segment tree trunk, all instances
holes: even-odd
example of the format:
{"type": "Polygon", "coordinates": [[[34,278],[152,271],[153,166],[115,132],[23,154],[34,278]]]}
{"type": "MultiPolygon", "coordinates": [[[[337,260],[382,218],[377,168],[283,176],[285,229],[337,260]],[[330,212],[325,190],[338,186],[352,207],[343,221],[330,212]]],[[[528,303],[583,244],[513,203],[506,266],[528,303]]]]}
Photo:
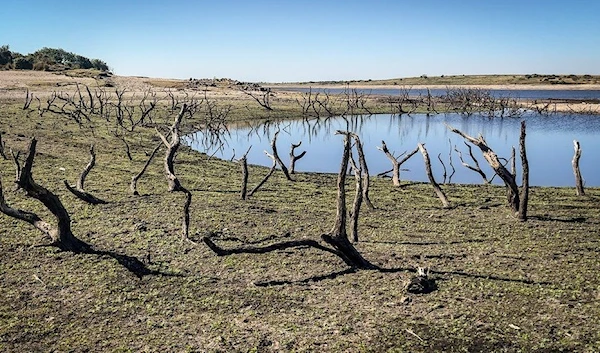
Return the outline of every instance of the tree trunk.
{"type": "Polygon", "coordinates": [[[337,209],[335,222],[330,234],[326,234],[322,236],[323,240],[334,247],[337,250],[346,258],[346,262],[352,265],[352,267],[363,269],[375,269],[376,267],[365,259],[362,256],[350,242],[347,236],[346,227],[346,215],[347,213],[345,199],[345,184],[346,172],[348,168],[351,144],[350,143],[351,133],[339,131],[335,134],[345,134],[343,154],[337,181],[337,209]]]}
{"type": "Polygon", "coordinates": [[[294,181],[291,177],[287,168],[279,157],[276,144],[276,140],[279,133],[279,131],[277,131],[274,136],[271,142],[271,144],[273,155],[277,162],[280,166],[287,179],[290,181],[294,181]]]}
{"type": "Polygon", "coordinates": [[[351,134],[354,139],[356,143],[357,152],[360,166],[361,171],[362,169],[361,177],[363,185],[362,186],[362,191],[363,195],[362,198],[369,209],[374,210],[375,208],[370,199],[369,195],[370,177],[368,167],[366,161],[365,155],[364,154],[363,145],[360,139],[357,134],[353,133],[351,134]]]}
{"type": "Polygon", "coordinates": [[[240,196],[242,200],[245,200],[247,195],[248,173],[248,171],[247,156],[251,148],[251,146],[250,146],[247,151],[242,157],[239,161],[242,171],[242,184],[241,189],[240,196]]]}
{"type": "Polygon", "coordinates": [[[424,158],[426,170],[427,175],[434,190],[437,195],[442,203],[444,208],[450,208],[450,203],[442,190],[437,182],[436,182],[431,169],[431,164],[430,159],[428,153],[423,144],[419,143],[418,146],[419,149],[424,158]]]}
{"type": "Polygon", "coordinates": [[[586,195],[585,194],[582,177],[580,172],[579,163],[581,155],[581,149],[580,144],[577,140],[573,140],[575,153],[572,161],[572,165],[575,177],[576,191],[577,195],[580,196],[586,195]]]}
{"type": "Polygon", "coordinates": [[[142,176],[143,175],[150,164],[152,160],[160,148],[163,144],[161,141],[154,149],[140,172],[136,175],[132,177],[132,180],[130,185],[130,189],[133,195],[139,196],[139,193],[137,190],[137,183],[138,181],[142,176]]]}
{"type": "Polygon", "coordinates": [[[355,196],[353,205],[352,210],[350,214],[351,219],[350,220],[351,237],[353,242],[359,242],[358,233],[358,221],[361,207],[363,199],[363,184],[361,178],[362,172],[361,168],[357,167],[351,153],[350,155],[350,163],[354,173],[356,183],[355,188],[355,196]]]}
{"type": "Polygon", "coordinates": [[[28,222],[34,226],[52,239],[53,244],[61,249],[78,253],[91,251],[89,245],[78,239],[72,234],[70,216],[57,196],[43,187],[35,183],[32,176],[32,168],[35,155],[37,141],[34,137],[30,143],[28,155],[24,164],[19,174],[18,184],[22,189],[26,191],[27,195],[36,199],[42,203],[55,217],[57,221],[57,228],[53,227],[35,214],[30,212],[14,209],[7,205],[3,197],[1,183],[0,184],[0,210],[7,215],[28,222]]]}
{"type": "Polygon", "coordinates": [[[301,141],[297,144],[291,144],[290,155],[289,153],[290,158],[290,162],[289,171],[290,174],[295,174],[295,167],[296,161],[300,159],[306,155],[306,151],[304,151],[298,155],[294,154],[295,149],[299,147],[300,146],[302,142],[301,141]]]}
{"type": "Polygon", "coordinates": [[[529,190],[529,166],[526,151],[525,139],[526,137],[526,126],[525,121],[521,121],[520,148],[520,155],[522,166],[522,182],[520,194],[520,200],[519,211],[518,216],[520,221],[527,221],[527,213],[529,190]]]}
{"type": "Polygon", "coordinates": [[[78,198],[83,201],[93,205],[100,204],[106,204],[107,202],[103,200],[98,198],[84,190],[84,186],[85,180],[87,176],[91,170],[95,165],[96,156],[94,149],[94,145],[91,145],[90,150],[90,162],[86,166],[80,175],[75,188],[69,185],[69,184],[65,179],[64,182],[66,188],[78,198]]]}
{"type": "Polygon", "coordinates": [[[507,196],[509,204],[515,214],[518,212],[520,203],[519,198],[519,190],[513,174],[504,167],[496,154],[487,144],[482,136],[476,139],[468,135],[463,132],[448,125],[446,125],[448,129],[462,137],[476,146],[481,150],[484,157],[495,172],[504,182],[507,188],[507,196]]]}

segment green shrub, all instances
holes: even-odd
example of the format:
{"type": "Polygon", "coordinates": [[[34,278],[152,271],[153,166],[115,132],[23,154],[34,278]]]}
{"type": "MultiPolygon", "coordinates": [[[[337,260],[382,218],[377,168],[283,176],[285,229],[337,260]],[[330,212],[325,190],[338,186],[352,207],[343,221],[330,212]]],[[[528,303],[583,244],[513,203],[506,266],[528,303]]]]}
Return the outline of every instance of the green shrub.
{"type": "Polygon", "coordinates": [[[29,57],[19,57],[14,60],[13,64],[15,69],[24,70],[32,70],[34,67],[33,60],[29,57]]]}

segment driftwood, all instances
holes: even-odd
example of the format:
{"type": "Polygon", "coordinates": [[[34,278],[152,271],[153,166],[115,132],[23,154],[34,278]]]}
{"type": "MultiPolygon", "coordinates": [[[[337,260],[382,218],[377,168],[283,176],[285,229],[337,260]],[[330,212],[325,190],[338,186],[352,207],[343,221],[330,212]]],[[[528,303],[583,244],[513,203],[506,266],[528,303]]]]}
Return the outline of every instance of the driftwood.
{"type": "Polygon", "coordinates": [[[80,175],[75,187],[73,187],[69,184],[67,180],[64,180],[64,183],[67,189],[77,197],[83,201],[93,205],[100,204],[106,204],[107,202],[103,200],[98,198],[84,190],[84,186],[85,180],[87,176],[91,170],[95,165],[96,156],[95,154],[94,145],[91,145],[90,150],[90,160],[80,175]]]}
{"type": "Polygon", "coordinates": [[[474,167],[465,162],[462,156],[462,152],[455,146],[455,151],[456,151],[463,166],[479,174],[482,178],[485,184],[488,184],[489,182],[486,175],[482,170],[478,162],[478,161],[473,154],[471,146],[465,142],[465,144],[469,150],[469,154],[474,163],[474,167]]]}
{"type": "Polygon", "coordinates": [[[299,155],[295,155],[294,151],[297,148],[301,145],[302,141],[298,142],[300,143],[294,144],[292,142],[289,155],[290,157],[289,173],[291,174],[295,174],[295,167],[296,161],[300,159],[306,155],[306,151],[301,152],[299,155]]]}
{"type": "Polygon", "coordinates": [[[527,221],[527,214],[529,191],[529,166],[527,157],[526,152],[525,144],[526,132],[526,125],[524,119],[521,123],[520,138],[519,142],[520,148],[520,155],[522,166],[522,182],[520,194],[520,201],[518,217],[521,221],[527,221]]]}
{"type": "Polygon", "coordinates": [[[139,192],[137,190],[137,183],[139,180],[143,175],[147,169],[155,155],[163,144],[162,140],[153,150],[150,155],[148,159],[139,173],[132,177],[132,179],[130,185],[130,189],[133,195],[139,196],[139,192]]]}
{"type": "Polygon", "coordinates": [[[435,192],[441,201],[444,208],[450,208],[450,203],[445,194],[437,182],[436,182],[431,169],[431,164],[429,156],[427,151],[422,143],[418,143],[418,148],[423,156],[426,170],[426,173],[435,192]]]}
{"type": "Polygon", "coordinates": [[[392,172],[392,180],[394,186],[400,186],[400,169],[401,165],[409,159],[419,151],[418,148],[416,148],[408,154],[403,154],[397,158],[391,153],[387,147],[386,143],[382,139],[382,146],[376,148],[378,149],[384,152],[384,153],[388,158],[391,162],[393,167],[392,172]],[[404,156],[403,160],[398,160],[399,157],[404,156]]]}
{"type": "Polygon", "coordinates": [[[576,192],[578,196],[582,196],[586,194],[585,193],[583,184],[583,180],[581,174],[579,166],[579,162],[581,157],[581,148],[580,143],[576,140],[574,140],[574,156],[572,160],[572,165],[575,177],[576,192]]]}
{"type": "Polygon", "coordinates": [[[501,163],[499,158],[495,152],[488,146],[484,138],[480,135],[477,139],[470,136],[461,131],[450,126],[446,125],[449,130],[461,136],[466,140],[476,146],[481,150],[484,157],[495,172],[504,182],[507,188],[507,194],[508,202],[514,213],[518,212],[520,203],[519,198],[519,190],[513,174],[505,168],[505,166],[501,163]]]}
{"type": "Polygon", "coordinates": [[[88,252],[90,249],[88,245],[74,236],[71,230],[71,220],[69,214],[58,197],[50,191],[39,185],[33,180],[32,173],[32,168],[35,155],[37,140],[33,137],[29,146],[27,157],[24,164],[19,173],[19,177],[17,181],[19,187],[26,191],[27,196],[33,197],[42,203],[55,217],[57,221],[57,226],[53,227],[34,213],[13,208],[6,204],[2,191],[0,180],[0,211],[9,216],[26,222],[31,224],[43,233],[51,238],[53,246],[59,247],[61,249],[78,253],[83,252],[88,252]]]}

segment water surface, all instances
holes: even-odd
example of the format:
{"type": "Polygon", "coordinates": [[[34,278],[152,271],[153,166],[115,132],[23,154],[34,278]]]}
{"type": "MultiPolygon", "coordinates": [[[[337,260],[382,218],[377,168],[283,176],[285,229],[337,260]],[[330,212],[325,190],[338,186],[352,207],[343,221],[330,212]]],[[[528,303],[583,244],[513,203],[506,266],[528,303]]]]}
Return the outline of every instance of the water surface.
{"type": "MultiPolygon", "coordinates": [[[[275,131],[280,130],[277,143],[280,156],[287,164],[290,144],[302,141],[302,146],[296,150],[298,154],[306,149],[307,155],[297,162],[296,170],[302,172],[317,172],[338,173],[344,138],[335,134],[335,130],[349,130],[357,133],[363,142],[368,166],[372,175],[391,169],[391,163],[378,148],[384,139],[389,149],[398,156],[401,152],[413,150],[419,142],[424,143],[432,160],[432,168],[437,180],[442,183],[444,172],[438,154],[446,166],[448,175],[452,172],[449,164],[450,154],[456,171],[451,181],[455,183],[482,183],[481,177],[461,165],[454,147],[460,149],[466,162],[472,164],[462,138],[448,130],[444,124],[448,124],[475,137],[482,134],[491,148],[501,157],[510,158],[512,145],[517,148],[518,177],[520,181],[518,149],[521,119],[527,122],[526,146],[530,167],[530,184],[537,186],[574,186],[574,180],[571,162],[573,155],[573,140],[577,139],[581,144],[583,151],[580,164],[586,186],[600,186],[600,120],[597,116],[577,115],[545,116],[532,114],[520,119],[506,118],[490,118],[478,115],[444,114],[432,116],[418,114],[400,116],[382,114],[369,116],[357,116],[352,118],[316,119],[305,121],[287,121],[283,123],[232,129],[222,150],[206,149],[198,143],[190,142],[194,148],[227,160],[232,157],[234,148],[238,158],[252,145],[247,161],[252,164],[271,166],[271,160],[263,154],[263,150],[270,151],[270,141],[275,131]]],[[[401,180],[427,181],[422,155],[418,154],[402,165],[401,180]]],[[[490,179],[494,174],[477,147],[473,147],[473,153],[490,179]]],[[[497,176],[493,182],[501,183],[497,176]]]]}

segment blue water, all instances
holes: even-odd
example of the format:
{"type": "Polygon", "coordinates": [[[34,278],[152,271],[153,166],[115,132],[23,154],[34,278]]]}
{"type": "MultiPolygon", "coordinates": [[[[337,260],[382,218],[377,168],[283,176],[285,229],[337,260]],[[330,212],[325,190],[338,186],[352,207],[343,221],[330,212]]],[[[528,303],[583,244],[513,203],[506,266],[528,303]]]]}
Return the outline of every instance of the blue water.
{"type": "MultiPolygon", "coordinates": [[[[272,161],[264,155],[263,150],[270,151],[270,141],[275,131],[280,130],[277,143],[280,156],[287,164],[290,144],[302,141],[302,146],[296,150],[297,154],[306,149],[307,155],[297,162],[296,170],[302,172],[320,172],[337,173],[342,153],[342,137],[334,134],[337,129],[355,131],[362,139],[368,165],[372,175],[391,169],[391,163],[377,147],[384,139],[390,151],[397,155],[415,148],[418,142],[424,142],[432,161],[432,168],[437,181],[442,182],[443,168],[437,157],[441,157],[450,173],[449,158],[450,146],[460,148],[466,162],[473,165],[462,138],[448,130],[445,123],[476,137],[481,133],[491,148],[501,157],[510,158],[512,145],[517,148],[517,172],[520,181],[518,149],[521,119],[501,118],[491,118],[477,115],[443,114],[432,116],[421,114],[398,116],[383,114],[370,116],[300,121],[288,121],[277,124],[232,129],[222,150],[215,153],[217,157],[230,159],[235,148],[238,158],[252,145],[248,158],[249,163],[270,166],[272,161]]],[[[545,116],[532,114],[524,118],[527,124],[526,146],[530,167],[530,185],[543,186],[574,186],[574,178],[571,163],[573,155],[573,140],[578,139],[583,151],[580,163],[581,170],[586,186],[600,186],[600,118],[596,116],[579,115],[545,116]]],[[[402,165],[401,180],[427,181],[422,155],[418,154],[402,165]]],[[[451,181],[455,183],[482,183],[481,176],[461,166],[457,153],[452,151],[452,159],[456,172],[451,181]]],[[[473,153],[490,179],[493,173],[477,148],[473,146],[473,153]]],[[[195,149],[213,154],[215,149],[206,149],[197,143],[190,142],[195,149]]],[[[493,183],[501,182],[497,176],[493,183]]]]}

